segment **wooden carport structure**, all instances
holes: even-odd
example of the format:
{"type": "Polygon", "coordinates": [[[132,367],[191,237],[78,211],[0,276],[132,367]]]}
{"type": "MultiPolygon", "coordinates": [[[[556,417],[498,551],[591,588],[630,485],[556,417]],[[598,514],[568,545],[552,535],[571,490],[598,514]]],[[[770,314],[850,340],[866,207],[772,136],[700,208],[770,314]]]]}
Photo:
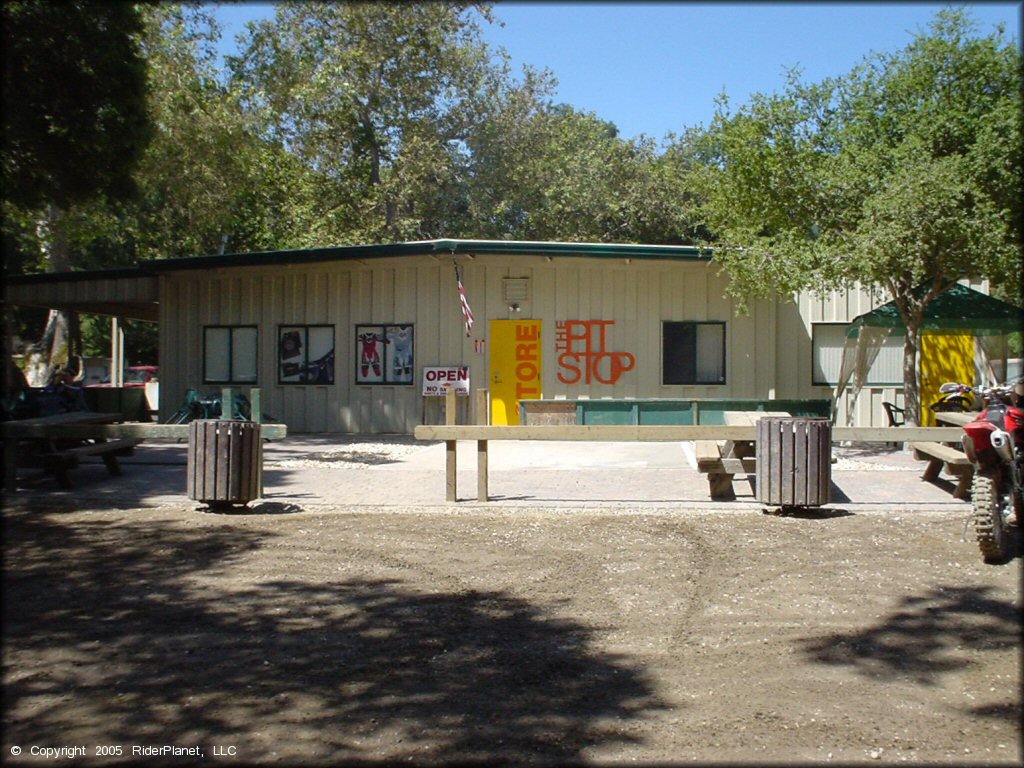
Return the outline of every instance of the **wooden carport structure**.
{"type": "MultiPolygon", "coordinates": [[[[123,332],[120,327],[121,319],[136,319],[155,323],[159,321],[159,281],[155,274],[143,268],[124,268],[118,269],[11,276],[6,278],[4,288],[4,304],[69,311],[112,317],[112,360],[111,383],[117,386],[123,381],[123,332]]],[[[5,348],[10,353],[10,325],[5,323],[5,348]]]]}

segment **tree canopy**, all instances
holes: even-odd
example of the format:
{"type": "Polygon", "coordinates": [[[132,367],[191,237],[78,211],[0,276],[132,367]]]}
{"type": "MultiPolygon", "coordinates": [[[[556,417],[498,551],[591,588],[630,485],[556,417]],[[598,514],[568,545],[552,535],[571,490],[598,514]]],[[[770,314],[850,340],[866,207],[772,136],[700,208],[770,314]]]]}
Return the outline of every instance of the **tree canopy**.
{"type": "Polygon", "coordinates": [[[729,290],[737,300],[862,283],[887,287],[912,327],[923,306],[956,277],[986,277],[1010,298],[1019,297],[1021,212],[1021,56],[1001,32],[979,37],[963,12],[945,11],[903,51],[872,56],[847,75],[808,85],[795,72],[781,93],[756,96],[733,112],[725,96],[709,129],[683,128],[660,143],[648,138],[623,139],[614,125],[593,113],[554,101],[558,83],[549,71],[511,72],[508,56],[482,42],[481,27],[498,21],[491,6],[463,3],[280,3],[271,19],[247,25],[236,56],[223,63],[217,49],[222,30],[200,3],[133,4],[20,0],[4,4],[4,102],[3,188],[5,260],[12,271],[41,271],[61,252],[70,268],[128,265],[147,258],[446,237],[679,244],[708,241],[731,278],[729,290]],[[911,289],[924,281],[931,288],[918,300],[911,289]]]}
{"type": "Polygon", "coordinates": [[[309,170],[316,192],[306,196],[310,244],[327,241],[370,242],[407,239],[420,233],[424,211],[436,207],[431,196],[444,193],[462,164],[461,147],[474,111],[468,107],[489,72],[487,49],[480,41],[477,15],[487,19],[489,11],[458,2],[397,4],[349,3],[287,3],[277,6],[274,19],[251,25],[239,56],[232,61],[233,79],[246,109],[255,119],[261,138],[278,143],[309,170]]]}
{"type": "Polygon", "coordinates": [[[986,278],[1012,292],[1020,289],[1022,172],[1020,134],[1021,100],[1021,56],[1000,30],[981,38],[964,12],[946,10],[901,52],[871,56],[846,76],[806,85],[794,72],[784,93],[756,96],[733,114],[724,98],[703,142],[710,161],[697,174],[707,225],[714,234],[716,259],[730,276],[730,290],[738,299],[861,284],[886,288],[895,301],[907,326],[904,373],[908,410],[917,413],[916,336],[926,304],[961,277],[986,278]],[[914,293],[922,282],[928,290],[914,293]]]}
{"type": "Polygon", "coordinates": [[[114,199],[131,194],[131,173],[150,136],[145,104],[146,64],[138,45],[142,24],[138,7],[128,3],[97,3],[80,0],[58,3],[41,0],[15,0],[3,4],[3,140],[2,159],[4,200],[28,207],[49,203],[62,207],[101,195],[114,199]]]}

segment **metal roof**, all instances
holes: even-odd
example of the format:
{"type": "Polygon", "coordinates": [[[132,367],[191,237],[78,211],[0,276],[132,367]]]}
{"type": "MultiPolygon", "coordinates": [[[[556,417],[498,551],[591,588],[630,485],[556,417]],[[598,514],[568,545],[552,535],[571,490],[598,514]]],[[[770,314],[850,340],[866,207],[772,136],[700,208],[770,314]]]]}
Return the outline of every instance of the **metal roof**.
{"type": "Polygon", "coordinates": [[[710,260],[710,250],[692,246],[679,245],[667,246],[635,244],[582,243],[526,241],[440,239],[435,240],[369,245],[350,245],[319,248],[225,254],[148,261],[141,264],[145,268],[160,272],[199,269],[355,260],[422,255],[525,255],[600,258],[618,258],[686,260],[710,260]]]}
{"type": "Polygon", "coordinates": [[[124,317],[156,322],[159,315],[159,290],[158,279],[151,271],[140,268],[117,269],[23,275],[5,278],[4,300],[10,304],[124,317]]]}
{"type": "Polygon", "coordinates": [[[154,320],[158,317],[157,279],[159,274],[177,271],[223,268],[236,268],[339,261],[353,261],[404,256],[507,255],[656,260],[707,261],[711,258],[709,249],[681,245],[671,246],[628,244],[439,239],[435,240],[369,245],[352,245],[317,248],[211,255],[145,261],[131,268],[5,276],[5,300],[10,304],[53,308],[154,320]],[[109,288],[112,284],[132,286],[132,298],[109,288]]]}
{"type": "MultiPolygon", "coordinates": [[[[1024,310],[962,284],[955,284],[931,300],[925,308],[921,327],[931,332],[957,332],[972,331],[976,335],[1001,335],[1021,330],[1024,325],[1024,310]]],[[[857,338],[862,327],[888,327],[897,335],[906,334],[905,324],[894,299],[893,300],[855,318],[851,323],[846,335],[850,338],[857,338]]],[[[928,286],[923,283],[914,288],[914,294],[919,298],[923,295],[928,286]]]]}

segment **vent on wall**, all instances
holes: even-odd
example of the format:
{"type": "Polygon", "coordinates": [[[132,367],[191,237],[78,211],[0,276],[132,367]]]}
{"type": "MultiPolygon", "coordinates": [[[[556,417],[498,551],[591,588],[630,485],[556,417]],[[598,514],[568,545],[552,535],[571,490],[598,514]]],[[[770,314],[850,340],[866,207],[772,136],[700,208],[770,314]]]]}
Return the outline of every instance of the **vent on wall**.
{"type": "Polygon", "coordinates": [[[529,300],[529,278],[503,278],[503,298],[506,303],[515,303],[529,300]]]}

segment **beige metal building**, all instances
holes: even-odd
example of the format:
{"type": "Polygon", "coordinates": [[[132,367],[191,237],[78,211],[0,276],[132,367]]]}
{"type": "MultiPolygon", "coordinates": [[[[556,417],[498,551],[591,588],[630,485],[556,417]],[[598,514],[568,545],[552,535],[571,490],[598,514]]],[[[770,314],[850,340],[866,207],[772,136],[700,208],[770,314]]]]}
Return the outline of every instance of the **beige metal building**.
{"type": "MultiPolygon", "coordinates": [[[[489,389],[492,420],[518,423],[517,400],[646,401],[695,401],[736,398],[830,400],[847,323],[888,299],[863,290],[756,303],[740,317],[725,293],[726,279],[708,255],[695,247],[498,241],[438,240],[421,242],[212,256],[149,262],[135,270],[15,279],[7,286],[9,302],[158,320],[160,327],[161,420],[171,415],[191,388],[205,393],[228,385],[244,393],[258,386],[264,412],[287,424],[291,432],[411,433],[415,426],[439,419],[441,399],[430,394],[446,376],[468,390],[489,389]],[[474,320],[468,334],[459,291],[460,281],[474,320]]],[[[857,425],[884,424],[883,399],[900,403],[901,376],[883,349],[873,378],[862,392],[851,420],[857,425]]],[[[837,422],[847,423],[846,403],[839,403],[837,422]]]]}

